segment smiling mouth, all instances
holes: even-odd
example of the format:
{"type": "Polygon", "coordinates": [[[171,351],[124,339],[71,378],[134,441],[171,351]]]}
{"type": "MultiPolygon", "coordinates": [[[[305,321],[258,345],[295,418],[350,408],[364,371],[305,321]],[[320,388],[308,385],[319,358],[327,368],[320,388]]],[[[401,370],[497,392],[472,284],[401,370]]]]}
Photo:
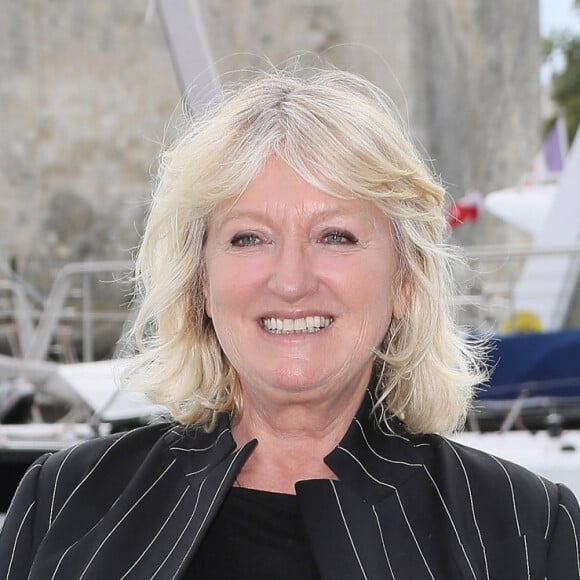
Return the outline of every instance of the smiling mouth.
{"type": "Polygon", "coordinates": [[[306,333],[310,334],[318,332],[328,327],[334,321],[331,317],[315,315],[317,316],[309,316],[302,318],[292,319],[264,318],[260,319],[261,326],[268,332],[272,334],[302,334],[306,333]]]}

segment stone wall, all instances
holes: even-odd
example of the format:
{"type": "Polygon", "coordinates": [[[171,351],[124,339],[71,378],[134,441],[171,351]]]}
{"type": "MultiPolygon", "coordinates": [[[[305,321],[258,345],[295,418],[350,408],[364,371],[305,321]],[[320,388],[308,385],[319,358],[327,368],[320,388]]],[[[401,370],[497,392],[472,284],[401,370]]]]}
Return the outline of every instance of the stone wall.
{"type": "MultiPolygon", "coordinates": [[[[0,212],[0,256],[13,256],[24,276],[47,288],[55,269],[65,262],[89,258],[124,258],[137,240],[151,185],[151,175],[169,121],[179,110],[179,92],[158,17],[145,0],[0,0],[0,212]]],[[[413,135],[455,196],[475,187],[484,191],[515,182],[535,153],[540,134],[538,7],[528,0],[367,0],[200,0],[212,54],[225,80],[244,76],[237,70],[280,62],[301,50],[321,54],[341,67],[360,72],[384,88],[411,124],[413,135]]]]}
{"type": "Polygon", "coordinates": [[[150,171],[158,153],[166,122],[179,101],[179,93],[159,22],[155,19],[148,23],[144,20],[146,3],[134,0],[94,0],[83,2],[68,0],[25,0],[17,2],[2,0],[0,4],[0,110],[2,129],[0,144],[0,205],[2,212],[0,234],[0,255],[15,257],[20,271],[43,287],[49,285],[55,269],[65,262],[88,259],[129,258],[128,249],[136,243],[150,186],[150,171]]]}
{"type": "Polygon", "coordinates": [[[430,0],[421,0],[422,8],[414,48],[419,70],[418,82],[422,83],[421,97],[415,101],[414,118],[419,125],[427,128],[426,148],[454,192],[461,193],[470,187],[486,191],[513,183],[519,178],[535,153],[539,143],[540,125],[540,90],[538,73],[540,58],[537,9],[530,0],[515,0],[496,2],[473,0],[451,0],[435,3],[430,0]]]}
{"type": "Polygon", "coordinates": [[[442,175],[452,194],[461,195],[468,189],[477,188],[486,191],[513,183],[519,178],[538,149],[541,128],[539,72],[540,56],[538,5],[529,0],[401,0],[356,2],[351,0],[201,0],[201,5],[209,32],[210,46],[223,78],[238,77],[244,74],[225,74],[231,70],[267,66],[268,61],[279,64],[300,49],[323,55],[337,65],[363,74],[384,88],[410,123],[415,137],[442,175]]]}

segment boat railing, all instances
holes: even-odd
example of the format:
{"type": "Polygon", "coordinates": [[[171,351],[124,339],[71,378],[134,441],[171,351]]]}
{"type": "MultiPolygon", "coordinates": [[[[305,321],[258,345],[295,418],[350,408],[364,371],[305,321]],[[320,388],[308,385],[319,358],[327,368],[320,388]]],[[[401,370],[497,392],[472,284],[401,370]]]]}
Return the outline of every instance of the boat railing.
{"type": "Polygon", "coordinates": [[[56,343],[61,350],[70,353],[63,359],[73,363],[70,342],[73,330],[82,346],[82,361],[87,362],[94,360],[94,325],[100,322],[112,322],[121,327],[127,319],[129,311],[126,300],[117,298],[126,294],[121,291],[121,287],[134,265],[131,261],[90,261],[66,264],[58,273],[48,295],[40,304],[32,305],[21,283],[14,279],[0,279],[0,295],[6,298],[0,305],[0,315],[4,322],[4,334],[9,341],[13,338],[12,354],[33,361],[45,360],[56,343]],[[100,296],[107,285],[115,287],[115,299],[106,301],[106,308],[96,306],[101,301],[100,296]]]}
{"type": "MultiPolygon", "coordinates": [[[[506,334],[522,331],[533,331],[556,330],[548,327],[535,313],[521,307],[522,297],[541,301],[545,287],[545,279],[539,278],[521,287],[520,280],[525,263],[531,258],[542,258],[548,262],[560,260],[564,257],[572,258],[580,263],[580,244],[544,247],[476,246],[466,247],[465,252],[467,267],[457,267],[455,273],[459,291],[454,301],[458,312],[458,320],[463,327],[493,334],[500,333],[506,334]]],[[[579,290],[577,275],[571,274],[572,293],[577,295],[579,290]]],[[[569,308],[573,308],[574,299],[571,299],[569,308]]],[[[547,267],[545,276],[550,276],[547,267]]]]}

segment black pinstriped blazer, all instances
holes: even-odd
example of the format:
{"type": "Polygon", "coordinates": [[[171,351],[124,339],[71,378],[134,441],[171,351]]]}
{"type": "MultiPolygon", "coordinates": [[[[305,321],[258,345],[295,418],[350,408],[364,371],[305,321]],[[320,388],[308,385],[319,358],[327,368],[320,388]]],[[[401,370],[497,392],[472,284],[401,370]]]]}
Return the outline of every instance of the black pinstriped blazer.
{"type": "MultiPolygon", "coordinates": [[[[413,436],[405,433],[393,434],[379,430],[369,418],[370,402],[366,399],[339,446],[325,459],[340,479],[302,481],[296,486],[299,503],[323,580],[387,579],[392,580],[572,580],[580,578],[579,536],[580,518],[578,503],[569,490],[546,481],[517,466],[436,436],[413,436]]],[[[38,460],[23,479],[0,536],[0,578],[10,580],[60,580],[175,579],[183,576],[244,460],[256,444],[251,442],[236,451],[226,415],[212,435],[175,426],[152,426],[90,442],[38,460]]]]}

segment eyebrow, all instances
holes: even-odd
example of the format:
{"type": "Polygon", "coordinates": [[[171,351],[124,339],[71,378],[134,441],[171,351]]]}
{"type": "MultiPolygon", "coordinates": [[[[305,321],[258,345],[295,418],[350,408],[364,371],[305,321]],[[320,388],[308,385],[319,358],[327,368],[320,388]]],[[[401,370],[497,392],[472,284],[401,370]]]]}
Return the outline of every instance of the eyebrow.
{"type": "MultiPolygon", "coordinates": [[[[263,212],[252,210],[239,210],[233,209],[218,216],[214,216],[215,220],[214,224],[219,227],[237,219],[241,219],[248,218],[257,221],[271,221],[271,218],[263,212]]],[[[328,219],[328,218],[348,216],[354,213],[346,211],[342,209],[326,209],[328,210],[312,211],[309,217],[315,217],[318,219],[328,219]]],[[[357,213],[361,212],[353,212],[357,213]]]]}

